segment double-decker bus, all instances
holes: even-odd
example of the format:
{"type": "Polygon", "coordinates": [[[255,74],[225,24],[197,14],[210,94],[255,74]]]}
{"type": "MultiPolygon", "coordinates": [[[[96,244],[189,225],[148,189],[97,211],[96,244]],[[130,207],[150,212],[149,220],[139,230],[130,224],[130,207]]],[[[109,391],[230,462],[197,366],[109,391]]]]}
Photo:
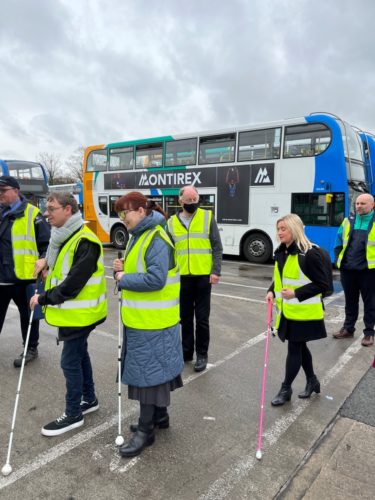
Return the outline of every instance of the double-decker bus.
{"type": "Polygon", "coordinates": [[[49,192],[67,192],[73,194],[79,206],[82,207],[83,203],[82,183],[81,182],[77,182],[75,183],[59,184],[49,185],[49,192]]]}
{"type": "Polygon", "coordinates": [[[368,176],[370,189],[370,193],[375,196],[375,135],[367,132],[360,131],[359,135],[362,141],[364,150],[365,160],[368,176]]]}
{"type": "Polygon", "coordinates": [[[311,240],[329,251],[333,261],[333,246],[338,227],[352,209],[355,196],[370,189],[362,144],[356,129],[336,116],[328,113],[313,113],[308,116],[230,129],[127,141],[88,147],[85,152],[83,177],[84,213],[89,225],[104,243],[112,242],[117,248],[123,248],[127,240],[126,230],[114,211],[115,200],[130,191],[137,190],[158,201],[169,216],[176,212],[180,187],[190,183],[199,190],[201,207],[212,210],[217,219],[225,254],[243,255],[251,262],[263,263],[269,260],[277,243],[275,239],[275,223],[278,218],[289,212],[298,213],[304,222],[307,235],[311,240]]]}
{"type": "Polygon", "coordinates": [[[43,165],[36,162],[17,160],[8,160],[0,159],[0,175],[7,175],[15,177],[19,182],[21,191],[25,198],[43,211],[45,206],[45,202],[48,191],[48,177],[47,172],[43,165]]]}

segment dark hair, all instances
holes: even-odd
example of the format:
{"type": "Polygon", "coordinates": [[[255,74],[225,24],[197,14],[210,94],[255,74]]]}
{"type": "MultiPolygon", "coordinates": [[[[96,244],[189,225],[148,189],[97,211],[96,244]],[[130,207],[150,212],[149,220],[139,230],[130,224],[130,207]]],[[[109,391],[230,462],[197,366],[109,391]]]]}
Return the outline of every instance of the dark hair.
{"type": "Polygon", "coordinates": [[[51,201],[56,200],[62,207],[71,206],[71,210],[73,215],[79,211],[79,209],[78,204],[73,194],[72,194],[68,192],[52,192],[48,194],[47,201],[51,201]]]}
{"type": "Polygon", "coordinates": [[[150,215],[153,210],[154,210],[160,213],[167,219],[167,216],[159,204],[154,201],[149,199],[140,192],[133,191],[123,196],[116,201],[115,206],[115,211],[118,212],[131,209],[133,210],[137,210],[142,207],[146,211],[146,215],[150,215]]]}

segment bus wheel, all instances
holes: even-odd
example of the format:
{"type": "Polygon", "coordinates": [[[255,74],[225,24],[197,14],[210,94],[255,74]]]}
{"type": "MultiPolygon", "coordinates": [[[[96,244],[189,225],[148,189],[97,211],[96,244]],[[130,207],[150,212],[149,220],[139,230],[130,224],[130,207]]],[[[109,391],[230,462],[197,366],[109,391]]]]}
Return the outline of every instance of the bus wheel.
{"type": "Polygon", "coordinates": [[[116,226],[113,230],[111,239],[113,244],[115,248],[120,249],[125,249],[127,241],[128,241],[128,234],[125,228],[120,226],[116,226]]]}
{"type": "Polygon", "coordinates": [[[243,246],[243,252],[245,257],[249,262],[260,263],[265,263],[270,259],[272,251],[272,246],[271,242],[266,235],[259,233],[253,233],[248,236],[245,240],[243,246]]]}

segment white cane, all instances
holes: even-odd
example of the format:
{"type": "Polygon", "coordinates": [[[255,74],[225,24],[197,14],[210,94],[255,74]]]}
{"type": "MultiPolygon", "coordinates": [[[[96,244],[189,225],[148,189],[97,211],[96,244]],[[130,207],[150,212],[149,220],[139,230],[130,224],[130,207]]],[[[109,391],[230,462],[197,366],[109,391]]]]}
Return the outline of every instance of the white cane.
{"type": "MultiPolygon", "coordinates": [[[[10,459],[12,448],[13,439],[16,420],[21,387],[24,369],[26,355],[28,348],[29,341],[31,330],[35,307],[30,314],[28,328],[24,346],[21,367],[18,384],[13,414],[7,454],[6,462],[1,471],[3,476],[7,476],[12,473],[12,467],[10,463],[10,459]]],[[[41,278],[39,275],[36,284],[35,294],[37,294],[40,283],[41,278]]]]}
{"type": "MultiPolygon", "coordinates": [[[[118,447],[124,444],[124,439],[122,435],[121,428],[121,413],[122,409],[121,398],[121,393],[122,389],[121,384],[121,376],[122,374],[121,365],[122,343],[121,345],[122,331],[121,304],[121,293],[118,287],[118,295],[119,293],[118,302],[118,434],[116,438],[115,443],[118,447]]],[[[118,258],[122,260],[122,253],[120,250],[118,253],[118,258]]]]}

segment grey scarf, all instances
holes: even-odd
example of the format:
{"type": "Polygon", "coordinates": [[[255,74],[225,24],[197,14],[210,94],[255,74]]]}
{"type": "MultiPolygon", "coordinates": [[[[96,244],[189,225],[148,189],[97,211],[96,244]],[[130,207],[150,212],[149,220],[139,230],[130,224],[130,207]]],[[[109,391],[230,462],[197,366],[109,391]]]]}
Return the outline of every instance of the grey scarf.
{"type": "Polygon", "coordinates": [[[55,263],[60,250],[62,244],[74,233],[84,224],[81,213],[79,212],[72,215],[65,223],[62,227],[53,227],[51,231],[51,235],[46,255],[47,264],[50,269],[52,269],[55,263]]]}

